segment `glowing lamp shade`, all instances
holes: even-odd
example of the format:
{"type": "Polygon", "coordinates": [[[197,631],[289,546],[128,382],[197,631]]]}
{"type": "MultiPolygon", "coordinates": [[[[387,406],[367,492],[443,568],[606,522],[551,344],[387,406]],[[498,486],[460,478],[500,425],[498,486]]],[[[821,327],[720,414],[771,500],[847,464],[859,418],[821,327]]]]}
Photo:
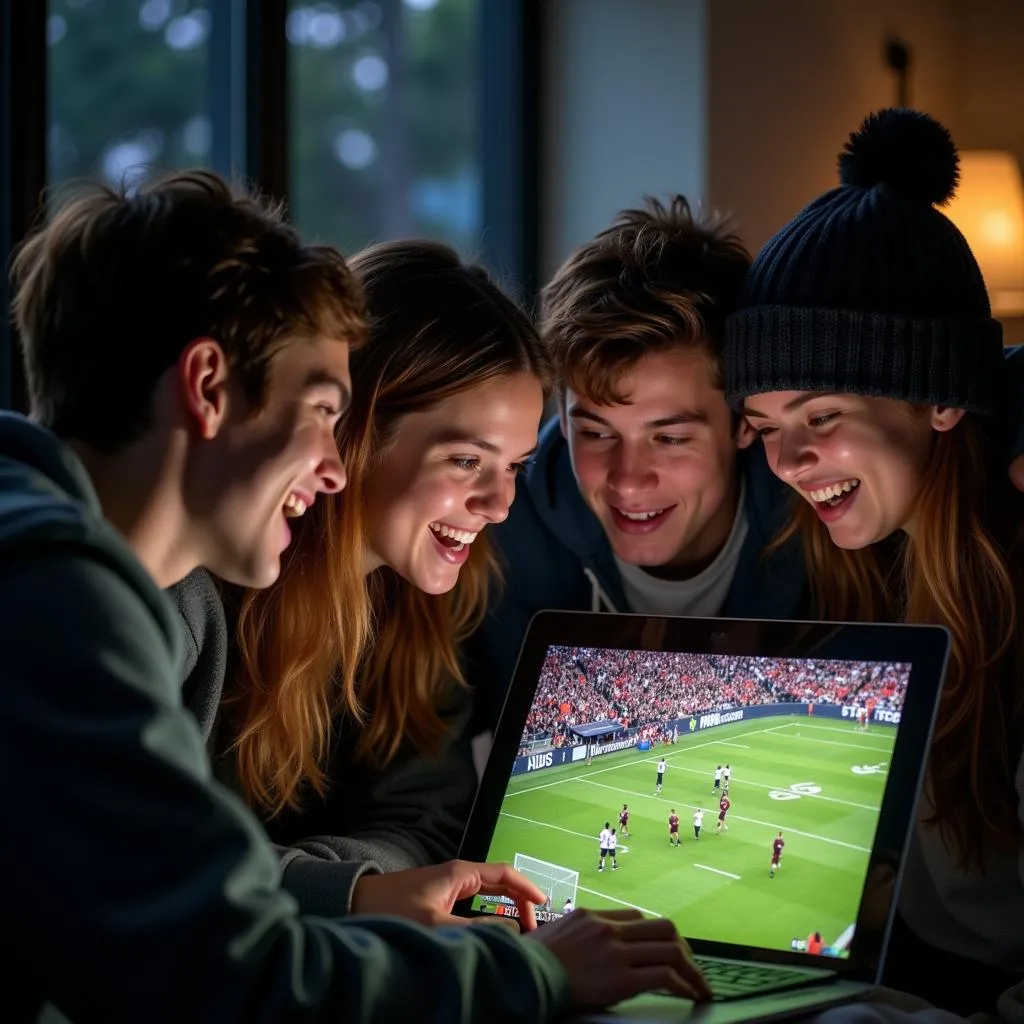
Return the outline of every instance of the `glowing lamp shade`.
{"type": "Polygon", "coordinates": [[[1017,157],[1007,151],[964,151],[960,155],[961,181],[955,197],[944,211],[965,236],[980,265],[989,293],[994,316],[1024,316],[1024,186],[1017,157]]]}

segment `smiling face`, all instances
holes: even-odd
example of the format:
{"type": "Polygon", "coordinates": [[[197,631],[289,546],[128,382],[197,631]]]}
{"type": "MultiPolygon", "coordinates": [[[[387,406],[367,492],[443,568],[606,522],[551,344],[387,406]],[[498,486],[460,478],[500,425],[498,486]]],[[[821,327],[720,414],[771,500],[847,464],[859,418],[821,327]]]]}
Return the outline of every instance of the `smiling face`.
{"type": "Polygon", "coordinates": [[[618,380],[618,389],[629,404],[599,405],[567,389],[562,419],[580,492],[601,523],[616,555],[623,561],[671,576],[699,570],[717,554],[727,539],[735,517],[738,490],[736,459],[737,448],[751,439],[743,432],[737,433],[722,391],[714,387],[705,354],[681,348],[648,354],[618,380]]]}
{"type": "Polygon", "coordinates": [[[744,411],[752,427],[760,433],[771,469],[813,507],[838,547],[853,550],[881,541],[898,530],[911,530],[913,511],[931,453],[935,431],[952,429],[964,413],[959,409],[922,408],[903,401],[845,393],[789,392],[758,394],[745,400],[744,411]]]}
{"type": "Polygon", "coordinates": [[[333,429],[350,396],[349,347],[344,341],[321,338],[314,341],[293,341],[274,356],[269,366],[263,407],[253,414],[241,400],[231,403],[234,410],[215,435],[200,447],[201,464],[190,486],[189,501],[201,538],[200,563],[231,583],[258,588],[270,586],[280,574],[281,555],[292,540],[288,520],[303,513],[319,493],[334,493],[346,486],[333,429]]]}
{"type": "Polygon", "coordinates": [[[426,411],[407,414],[400,420],[380,464],[369,471],[364,487],[364,520],[367,525],[366,571],[386,565],[419,589],[432,595],[452,590],[477,536],[486,526],[504,521],[514,496],[516,475],[535,447],[543,405],[542,387],[535,376],[524,373],[501,377],[446,399],[426,411]]]}

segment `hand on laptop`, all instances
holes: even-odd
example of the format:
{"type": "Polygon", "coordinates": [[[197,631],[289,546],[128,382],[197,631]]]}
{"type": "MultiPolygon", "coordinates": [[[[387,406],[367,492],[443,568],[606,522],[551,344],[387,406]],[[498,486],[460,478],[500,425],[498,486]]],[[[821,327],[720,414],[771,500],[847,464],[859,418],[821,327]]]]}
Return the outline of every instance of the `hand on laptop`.
{"type": "Polygon", "coordinates": [[[671,922],[664,919],[648,919],[635,910],[601,911],[578,910],[530,934],[530,938],[543,944],[561,961],[569,976],[572,992],[572,1009],[577,1012],[599,1010],[641,993],[660,990],[698,1001],[710,1000],[711,993],[699,969],[692,963],[690,950],[671,922]]]}
{"type": "Polygon", "coordinates": [[[531,881],[507,864],[497,863],[477,863],[454,860],[439,865],[386,874],[364,875],[356,882],[352,900],[352,912],[358,914],[391,914],[414,920],[429,926],[454,924],[467,925],[471,919],[453,916],[451,912],[455,903],[479,893],[506,896],[514,901],[519,911],[519,924],[524,932],[536,929],[535,904],[543,903],[545,896],[531,881]]]}

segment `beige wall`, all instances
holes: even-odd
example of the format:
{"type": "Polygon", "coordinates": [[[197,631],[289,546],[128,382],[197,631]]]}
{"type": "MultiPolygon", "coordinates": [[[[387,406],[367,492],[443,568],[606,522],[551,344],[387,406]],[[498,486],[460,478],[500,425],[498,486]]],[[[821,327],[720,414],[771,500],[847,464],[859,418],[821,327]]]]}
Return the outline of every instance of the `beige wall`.
{"type": "Polygon", "coordinates": [[[544,5],[543,101],[541,115],[542,156],[540,258],[542,279],[550,276],[571,250],[608,225],[618,211],[636,205],[644,193],[662,195],[675,191],[698,197],[706,193],[705,171],[707,26],[706,9],[718,0],[548,0],[544,5]]]}
{"type": "MultiPolygon", "coordinates": [[[[947,124],[960,148],[1007,148],[1024,161],[1024,3],[1014,0],[793,0],[768,4],[753,0],[715,0],[709,11],[709,105],[707,149],[709,201],[733,213],[743,234],[755,251],[808,201],[836,183],[836,157],[848,134],[869,110],[896,102],[896,80],[883,61],[884,40],[890,33],[906,40],[912,51],[910,98],[912,106],[928,111],[947,124]]],[[[1024,317],[1004,322],[1008,342],[1024,342],[1024,317]]]]}
{"type": "Polygon", "coordinates": [[[895,103],[896,79],[883,62],[884,41],[890,32],[908,40],[913,50],[911,102],[932,113],[959,135],[962,68],[953,57],[963,4],[955,0],[793,0],[769,4],[756,0],[715,0],[709,14],[710,59],[708,161],[709,196],[713,204],[734,214],[745,238],[755,250],[814,197],[836,184],[836,157],[848,135],[870,110],[895,103]]]}
{"type": "MultiPolygon", "coordinates": [[[[896,102],[896,80],[883,61],[884,40],[891,34],[905,39],[912,49],[910,101],[945,122],[962,148],[994,147],[1012,149],[1024,165],[1024,0],[554,0],[544,6],[548,22],[544,72],[542,274],[548,275],[573,246],[604,226],[617,209],[635,203],[643,192],[680,191],[733,214],[744,237],[755,251],[810,200],[836,183],[836,157],[848,135],[870,110],[896,102]]],[[[1024,318],[1006,324],[1008,340],[1024,342],[1024,318]]]]}

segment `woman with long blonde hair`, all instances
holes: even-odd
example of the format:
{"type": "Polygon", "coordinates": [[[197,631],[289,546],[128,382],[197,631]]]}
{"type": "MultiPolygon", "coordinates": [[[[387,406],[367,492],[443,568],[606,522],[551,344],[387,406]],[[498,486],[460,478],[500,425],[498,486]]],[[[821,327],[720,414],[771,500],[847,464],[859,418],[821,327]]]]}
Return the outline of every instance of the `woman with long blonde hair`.
{"type": "MultiPolygon", "coordinates": [[[[216,726],[209,730],[219,773],[261,817],[273,839],[284,847],[285,881],[309,909],[368,909],[359,883],[368,867],[393,872],[455,857],[477,784],[467,729],[471,703],[458,661],[458,646],[485,613],[487,589],[498,582],[485,531],[505,518],[514,495],[516,476],[535,445],[550,375],[544,350],[528,317],[477,267],[467,265],[443,245],[419,241],[380,244],[348,260],[365,296],[368,339],[351,357],[352,399],[336,433],[348,484],[343,492],[291,511],[294,537],[274,587],[226,596],[232,643],[216,726]],[[331,863],[328,878],[313,860],[331,863]]],[[[194,636],[206,633],[204,661],[218,644],[208,580],[192,579],[175,595],[194,636]]],[[[203,685],[186,681],[193,706],[202,702],[203,685]]]]}
{"type": "Polygon", "coordinates": [[[869,117],[840,156],[840,186],[815,200],[767,244],[748,274],[739,309],[726,324],[727,397],[761,435],[771,469],[799,495],[790,532],[801,536],[809,579],[823,618],[941,623],[951,635],[951,652],[915,835],[908,854],[886,981],[954,1012],[993,1011],[997,998],[1024,975],[1024,827],[1021,819],[1024,796],[1024,500],[1007,479],[996,414],[1000,411],[1003,358],[1000,325],[992,317],[982,274],[962,234],[934,205],[946,202],[956,188],[958,156],[946,129],[924,114],[892,109],[869,117]]]}

